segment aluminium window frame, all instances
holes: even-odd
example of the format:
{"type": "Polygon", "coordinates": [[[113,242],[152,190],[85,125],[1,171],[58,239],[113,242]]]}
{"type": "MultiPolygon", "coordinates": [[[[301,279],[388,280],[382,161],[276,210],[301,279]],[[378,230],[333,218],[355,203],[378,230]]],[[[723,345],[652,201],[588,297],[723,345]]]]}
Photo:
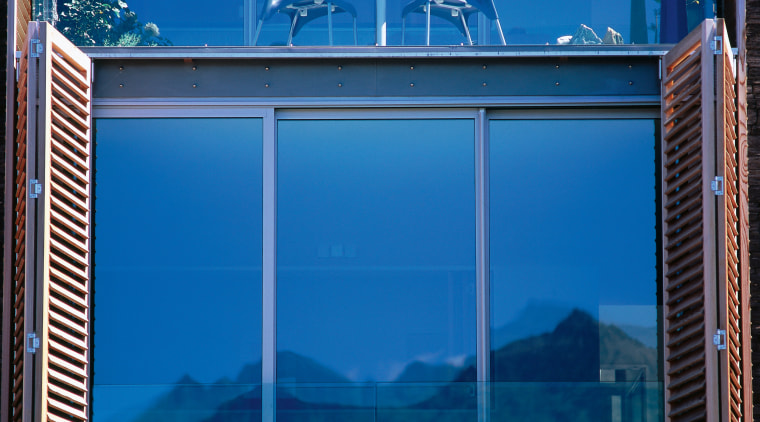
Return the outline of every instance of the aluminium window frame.
{"type": "Polygon", "coordinates": [[[276,270],[277,230],[277,123],[281,120],[382,120],[455,119],[473,120],[474,125],[475,182],[476,254],[476,319],[477,401],[478,421],[490,421],[490,340],[491,334],[490,305],[489,220],[489,124],[491,120],[606,120],[660,119],[660,108],[654,105],[642,106],[622,106],[614,100],[606,107],[591,99],[585,103],[574,98],[571,105],[564,104],[553,108],[546,107],[545,101],[526,103],[524,98],[519,106],[494,108],[480,107],[454,107],[439,99],[433,101],[415,100],[423,104],[419,107],[389,106],[382,104],[371,107],[347,107],[343,102],[324,98],[314,101],[314,107],[267,107],[255,102],[208,99],[178,100],[168,99],[96,101],[93,108],[93,119],[232,118],[263,118],[262,195],[263,210],[262,228],[262,421],[276,421],[276,380],[277,278],[276,270]]]}

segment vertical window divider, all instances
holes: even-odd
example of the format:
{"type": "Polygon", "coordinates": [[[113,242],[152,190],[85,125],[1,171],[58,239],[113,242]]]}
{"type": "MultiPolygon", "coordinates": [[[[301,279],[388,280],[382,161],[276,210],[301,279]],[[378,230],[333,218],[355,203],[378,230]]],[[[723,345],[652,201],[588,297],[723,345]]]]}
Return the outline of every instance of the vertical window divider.
{"type": "Polygon", "coordinates": [[[262,334],[262,422],[275,422],[276,346],[276,216],[277,158],[276,135],[276,122],[274,108],[266,111],[263,122],[262,199],[263,208],[262,213],[263,218],[262,235],[262,334]]]}
{"type": "Polygon", "coordinates": [[[249,46],[253,45],[254,35],[256,27],[257,18],[256,1],[254,0],[244,0],[244,45],[249,46]]]}
{"type": "Polygon", "coordinates": [[[477,347],[477,374],[478,422],[486,422],[490,420],[490,384],[490,283],[488,205],[488,121],[486,109],[480,108],[476,117],[475,134],[475,157],[476,217],[476,283],[477,347]]]}
{"type": "Polygon", "coordinates": [[[376,0],[376,45],[381,46],[387,46],[387,37],[386,6],[386,0],[376,0]]]}

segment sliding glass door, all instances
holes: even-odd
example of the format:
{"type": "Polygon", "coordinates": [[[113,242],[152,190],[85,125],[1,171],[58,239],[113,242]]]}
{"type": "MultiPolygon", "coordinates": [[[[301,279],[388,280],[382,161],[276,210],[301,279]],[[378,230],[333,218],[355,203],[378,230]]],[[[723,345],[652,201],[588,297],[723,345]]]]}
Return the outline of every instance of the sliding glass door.
{"type": "Polygon", "coordinates": [[[474,384],[463,388],[451,382],[475,383],[475,220],[474,119],[356,119],[282,119],[277,122],[277,415],[298,420],[311,420],[323,413],[330,420],[373,420],[376,410],[388,417],[410,412],[426,421],[442,410],[477,413],[471,395],[474,384]],[[425,402],[439,404],[423,412],[425,402]],[[445,402],[443,398],[454,394],[458,400],[445,402]]]}
{"type": "Polygon", "coordinates": [[[98,118],[95,238],[93,420],[184,420],[384,421],[567,420],[655,421],[661,419],[661,353],[657,200],[658,121],[652,112],[631,110],[499,111],[464,109],[290,110],[263,109],[243,112],[239,117],[98,118]]]}

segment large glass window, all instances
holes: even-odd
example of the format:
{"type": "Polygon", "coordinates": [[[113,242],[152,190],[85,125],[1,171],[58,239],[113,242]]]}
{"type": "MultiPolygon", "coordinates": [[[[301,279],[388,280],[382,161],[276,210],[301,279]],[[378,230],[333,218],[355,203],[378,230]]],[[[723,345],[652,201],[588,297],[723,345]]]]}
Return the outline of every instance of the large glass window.
{"type": "Polygon", "coordinates": [[[218,0],[210,8],[208,2],[193,0],[154,1],[150,0],[95,0],[84,2],[45,2],[37,7],[50,9],[56,3],[58,11],[36,12],[41,18],[58,19],[57,28],[79,45],[135,46],[139,45],[212,46],[257,45],[261,46],[392,45],[500,45],[532,45],[643,44],[674,43],[682,38],[703,19],[715,17],[714,10],[722,10],[722,2],[685,0],[592,0],[515,2],[506,0],[431,0],[429,25],[426,0],[286,0],[218,0]]]}
{"type": "Polygon", "coordinates": [[[492,325],[491,330],[491,375],[494,382],[492,412],[495,421],[506,417],[521,420],[660,420],[657,313],[656,185],[655,166],[656,120],[491,120],[490,125],[490,244],[492,325]]]}
{"type": "Polygon", "coordinates": [[[625,118],[602,110],[603,117],[564,112],[524,113],[489,111],[483,131],[473,111],[280,111],[272,118],[196,118],[98,119],[96,139],[93,372],[92,415],[94,421],[205,421],[258,420],[262,417],[262,382],[275,368],[275,397],[263,409],[275,407],[278,419],[296,421],[406,421],[475,420],[487,393],[491,420],[608,420],[624,422],[662,420],[660,344],[658,329],[657,119],[625,118]],[[478,323],[488,310],[478,307],[478,297],[490,299],[490,338],[478,338],[478,323]],[[263,209],[276,209],[276,238],[262,236],[263,209]],[[488,254],[490,265],[477,279],[477,251],[488,254]],[[487,196],[476,198],[476,180],[485,169],[487,196]],[[490,367],[490,384],[478,384],[478,369],[490,367]],[[490,228],[482,243],[476,240],[478,220],[490,228]],[[274,162],[263,163],[264,145],[272,148],[274,162]],[[262,252],[277,252],[262,272],[262,252]],[[262,200],[264,182],[277,193],[262,200]],[[277,169],[264,181],[262,168],[277,169]],[[475,167],[480,152],[487,165],[475,167]]]}
{"type": "Polygon", "coordinates": [[[376,410],[387,415],[407,413],[426,420],[446,408],[474,415],[474,386],[456,387],[450,383],[475,381],[475,262],[474,119],[423,120],[280,120],[278,124],[277,263],[277,348],[278,414],[300,420],[315,420],[328,411],[328,420],[342,420],[349,411],[351,420],[373,420],[376,410]]]}
{"type": "Polygon", "coordinates": [[[94,295],[92,420],[97,421],[191,421],[220,420],[231,415],[255,419],[260,412],[261,352],[262,120],[257,118],[215,119],[97,119],[97,160],[94,244],[94,295]]]}

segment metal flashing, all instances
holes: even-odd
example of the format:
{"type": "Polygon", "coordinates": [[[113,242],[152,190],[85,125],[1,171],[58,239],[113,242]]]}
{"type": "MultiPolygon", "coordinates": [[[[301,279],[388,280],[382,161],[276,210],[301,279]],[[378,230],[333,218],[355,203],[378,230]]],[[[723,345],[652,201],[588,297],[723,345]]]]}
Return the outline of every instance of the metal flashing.
{"type": "Polygon", "coordinates": [[[94,60],[139,59],[292,59],[361,58],[416,58],[453,57],[458,58],[507,57],[619,57],[642,56],[663,56],[673,47],[669,44],[641,45],[564,46],[556,45],[460,46],[376,47],[372,46],[346,47],[158,47],[81,47],[83,51],[94,60]]]}

